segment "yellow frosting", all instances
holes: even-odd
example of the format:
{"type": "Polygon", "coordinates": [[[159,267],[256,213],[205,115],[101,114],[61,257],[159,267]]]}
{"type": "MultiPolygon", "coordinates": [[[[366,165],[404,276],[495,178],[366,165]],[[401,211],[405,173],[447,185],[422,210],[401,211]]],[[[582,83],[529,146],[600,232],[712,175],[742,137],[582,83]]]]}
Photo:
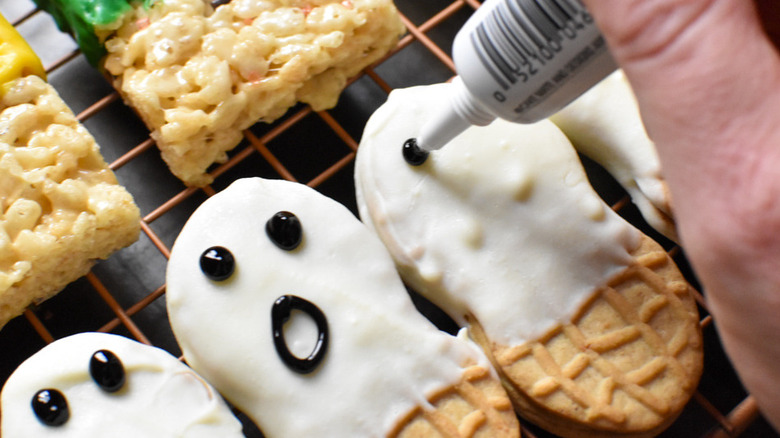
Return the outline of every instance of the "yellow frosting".
{"type": "Polygon", "coordinates": [[[0,14],[0,94],[2,94],[9,82],[19,78],[31,75],[36,75],[46,80],[46,73],[39,58],[23,38],[11,24],[0,14]]]}

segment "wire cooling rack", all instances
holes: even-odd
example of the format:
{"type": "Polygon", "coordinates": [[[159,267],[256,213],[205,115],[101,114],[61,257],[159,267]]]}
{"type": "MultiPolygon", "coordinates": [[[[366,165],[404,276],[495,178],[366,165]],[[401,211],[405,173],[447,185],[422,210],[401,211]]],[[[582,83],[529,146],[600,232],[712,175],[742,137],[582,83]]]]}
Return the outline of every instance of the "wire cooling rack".
{"type": "MultiPolygon", "coordinates": [[[[22,361],[53,340],[82,331],[114,332],[181,355],[167,320],[165,305],[165,267],[171,246],[188,217],[201,202],[240,177],[282,178],[308,184],[357,212],[352,175],[355,156],[364,123],[392,89],[446,81],[455,74],[449,48],[458,29],[480,4],[478,0],[395,0],[409,31],[387,57],[370,67],[350,83],[333,110],[315,112],[305,105],[295,106],[277,123],[256,125],[245,131],[242,143],[231,154],[228,162],[211,168],[214,183],[201,189],[185,187],[168,171],[143,124],[97,71],[91,68],[68,37],[57,32],[49,15],[36,10],[30,0],[0,0],[0,10],[23,34],[46,63],[50,81],[101,145],[101,151],[120,181],[135,198],[142,212],[140,241],[97,264],[91,272],[48,301],[25,312],[0,331],[0,385],[22,361]]],[[[724,354],[707,309],[705,297],[698,295],[705,343],[705,370],[698,390],[678,420],[661,437],[779,437],[762,418],[752,397],[745,392],[724,354]]],[[[583,160],[594,187],[615,210],[664,245],[692,284],[697,284],[681,250],[650,229],[613,179],[591,161],[583,160]]],[[[457,328],[440,312],[411,291],[417,307],[442,329],[452,331],[457,328]]],[[[525,437],[547,438],[553,436],[523,421],[525,437]]],[[[240,413],[248,437],[263,436],[240,413]]]]}

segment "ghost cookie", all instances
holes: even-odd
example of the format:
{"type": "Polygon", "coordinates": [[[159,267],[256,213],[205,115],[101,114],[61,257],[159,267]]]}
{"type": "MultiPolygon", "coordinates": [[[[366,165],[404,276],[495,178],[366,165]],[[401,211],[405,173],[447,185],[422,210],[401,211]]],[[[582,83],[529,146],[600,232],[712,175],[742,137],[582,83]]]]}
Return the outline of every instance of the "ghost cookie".
{"type": "Polygon", "coordinates": [[[420,158],[409,139],[417,136],[423,123],[447,101],[449,83],[395,91],[367,123],[358,152],[355,174],[360,217],[382,238],[407,283],[466,326],[497,367],[519,414],[553,432],[567,437],[646,436],[657,434],[675,419],[695,389],[702,369],[702,344],[695,304],[689,293],[690,287],[663,249],[608,208],[590,186],[574,149],[560,130],[549,121],[527,126],[498,121],[486,127],[472,127],[440,150],[420,158]]]}
{"type": "Polygon", "coordinates": [[[383,245],[345,207],[305,186],[291,182],[254,178],[239,180],[201,205],[191,216],[173,246],[167,272],[167,302],[170,322],[188,363],[219,389],[229,401],[250,416],[269,438],[315,436],[362,437],[519,437],[519,426],[508,397],[482,351],[464,336],[454,337],[440,331],[416,311],[383,245]]]}
{"type": "Polygon", "coordinates": [[[108,435],[118,437],[178,437],[197,438],[220,437],[243,437],[241,425],[215,390],[193,371],[164,350],[148,346],[117,335],[98,333],[82,333],[61,339],[45,347],[20,365],[4,385],[1,397],[2,416],[1,435],[5,438],[50,437],[91,437],[108,435]]]}
{"type": "Polygon", "coordinates": [[[646,133],[635,97],[623,72],[619,69],[558,113],[550,118],[565,133],[576,149],[600,164],[625,188],[645,219],[651,226],[671,240],[678,241],[673,216],[669,191],[661,172],[660,162],[653,142],[646,133]]]}

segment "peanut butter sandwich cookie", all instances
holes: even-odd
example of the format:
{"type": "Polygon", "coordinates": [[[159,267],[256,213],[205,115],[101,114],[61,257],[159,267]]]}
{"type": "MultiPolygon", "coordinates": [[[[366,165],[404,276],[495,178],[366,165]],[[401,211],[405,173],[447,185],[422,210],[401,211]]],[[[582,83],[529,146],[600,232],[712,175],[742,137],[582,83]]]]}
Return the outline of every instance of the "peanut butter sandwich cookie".
{"type": "Polygon", "coordinates": [[[253,419],[267,437],[335,436],[340,437],[519,437],[519,425],[508,397],[484,353],[464,335],[456,337],[438,330],[415,309],[386,249],[347,208],[305,186],[285,181],[254,178],[239,180],[203,203],[191,216],[173,246],[167,273],[167,304],[171,324],[188,363],[215,386],[231,402],[253,419]]]}
{"type": "Polygon", "coordinates": [[[413,143],[423,124],[448,101],[450,83],[394,91],[368,122],[358,152],[355,175],[360,215],[387,246],[404,280],[464,326],[485,351],[497,369],[519,414],[555,433],[566,437],[655,436],[676,418],[696,388],[702,367],[702,343],[696,307],[688,284],[663,249],[611,210],[591,187],[574,149],[563,133],[548,120],[528,126],[497,121],[486,127],[472,127],[440,149],[425,156],[413,143]]]}

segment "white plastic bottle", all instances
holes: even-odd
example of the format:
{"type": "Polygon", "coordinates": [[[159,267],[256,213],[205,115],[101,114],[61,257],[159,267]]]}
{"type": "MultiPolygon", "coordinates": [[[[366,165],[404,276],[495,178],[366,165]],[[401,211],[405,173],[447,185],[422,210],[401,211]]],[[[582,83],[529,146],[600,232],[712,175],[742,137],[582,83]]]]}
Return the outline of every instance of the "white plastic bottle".
{"type": "Polygon", "coordinates": [[[487,0],[466,23],[456,36],[453,46],[453,57],[458,75],[454,80],[455,89],[448,110],[441,113],[437,118],[427,121],[417,139],[417,146],[424,151],[439,149],[471,125],[485,126],[498,117],[518,123],[533,123],[554,114],[617,68],[598,29],[580,0],[487,0]]]}

